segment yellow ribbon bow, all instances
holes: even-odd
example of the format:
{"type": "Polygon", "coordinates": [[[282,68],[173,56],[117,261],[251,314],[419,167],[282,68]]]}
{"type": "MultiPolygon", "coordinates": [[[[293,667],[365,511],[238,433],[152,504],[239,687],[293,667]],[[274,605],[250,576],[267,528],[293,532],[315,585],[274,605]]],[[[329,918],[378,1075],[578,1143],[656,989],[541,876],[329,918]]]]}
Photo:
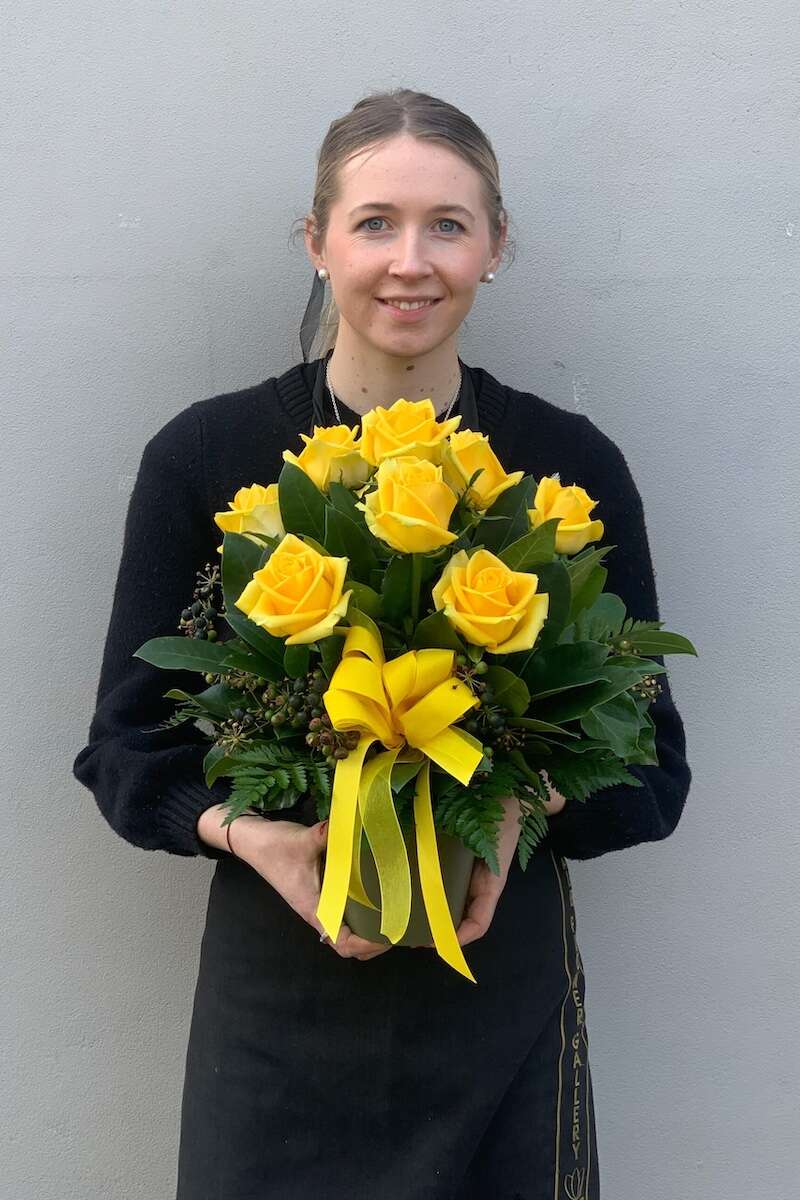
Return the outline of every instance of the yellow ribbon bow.
{"type": "Polygon", "coordinates": [[[336,941],[348,896],[374,909],[360,878],[361,828],[366,832],[376,865],[381,893],[381,932],[393,942],[400,940],[407,926],[411,907],[411,876],[406,847],[392,799],[391,772],[399,754],[408,746],[423,755],[414,802],[415,828],[422,895],[436,950],[452,967],[476,983],[459,945],[446,897],[437,848],[430,793],[430,766],[431,760],[466,786],[482,758],[481,742],[451,724],[479,702],[466,684],[453,675],[454,651],[435,649],[412,650],[386,663],[379,629],[368,616],[352,609],[342,657],[322,698],[334,729],[341,731],[357,730],[361,735],[356,748],[336,764],[332,792],[325,871],[316,914],[329,937],[336,941]],[[377,740],[387,749],[363,765],[368,749],[377,740]]]}

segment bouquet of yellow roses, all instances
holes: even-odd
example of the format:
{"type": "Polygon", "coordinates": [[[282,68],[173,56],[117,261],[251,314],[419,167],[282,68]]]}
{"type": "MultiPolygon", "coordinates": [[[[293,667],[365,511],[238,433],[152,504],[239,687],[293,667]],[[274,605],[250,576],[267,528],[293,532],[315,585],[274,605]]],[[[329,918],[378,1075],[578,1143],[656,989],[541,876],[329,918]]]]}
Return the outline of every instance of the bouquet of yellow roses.
{"type": "Polygon", "coordinates": [[[175,688],[165,694],[180,703],[168,724],[193,719],[214,741],[203,762],[207,785],[224,775],[232,778],[226,823],[245,811],[272,813],[312,796],[319,820],[330,819],[318,919],[334,941],[344,920],[360,936],[404,946],[432,943],[445,961],[475,983],[456,936],[476,856],[498,874],[497,833],[508,795],[520,803],[518,855],[522,870],[546,831],[547,776],[565,796],[585,801],[591,791],[623,782],[642,786],[625,764],[655,764],[654,723],[648,713],[663,667],[643,654],[697,653],[689,640],[652,622],[632,621],[619,597],[603,592],[606,547],[591,547],[604,535],[603,521],[591,516],[598,503],[579,484],[506,472],[484,435],[459,428],[461,417],[437,422],[431,401],[401,400],[365,414],[358,427],[315,428],[298,455],[286,449],[278,482],[242,486],[214,520],[223,533],[220,563],[201,572],[195,602],[182,613],[179,636],[150,639],[135,654],[156,666],[201,671],[208,686],[195,695],[175,688]]]}

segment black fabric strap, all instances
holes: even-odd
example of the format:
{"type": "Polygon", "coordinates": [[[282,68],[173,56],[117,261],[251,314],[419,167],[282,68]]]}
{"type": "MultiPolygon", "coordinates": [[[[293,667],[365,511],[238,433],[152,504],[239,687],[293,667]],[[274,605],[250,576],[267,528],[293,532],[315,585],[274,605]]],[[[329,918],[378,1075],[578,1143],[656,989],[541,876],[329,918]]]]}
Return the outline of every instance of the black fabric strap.
{"type": "Polygon", "coordinates": [[[319,326],[319,321],[324,295],[324,285],[315,268],[312,286],[304,315],[301,322],[299,337],[304,362],[308,362],[311,348],[319,326]]]}

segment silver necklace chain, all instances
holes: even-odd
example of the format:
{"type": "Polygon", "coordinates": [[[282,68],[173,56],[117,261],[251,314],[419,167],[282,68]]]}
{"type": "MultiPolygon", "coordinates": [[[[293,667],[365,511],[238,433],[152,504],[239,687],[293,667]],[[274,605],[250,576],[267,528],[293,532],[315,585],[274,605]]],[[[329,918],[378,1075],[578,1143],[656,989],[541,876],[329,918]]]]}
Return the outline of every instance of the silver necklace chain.
{"type": "MultiPolygon", "coordinates": [[[[326,384],[331,397],[334,412],[337,424],[342,424],[341,418],[335,394],[332,388],[329,377],[329,365],[330,359],[326,364],[326,384]]],[[[446,420],[448,419],[461,389],[462,377],[462,369],[459,363],[459,379],[452,397],[445,413],[442,418],[436,419],[446,420]]]]}

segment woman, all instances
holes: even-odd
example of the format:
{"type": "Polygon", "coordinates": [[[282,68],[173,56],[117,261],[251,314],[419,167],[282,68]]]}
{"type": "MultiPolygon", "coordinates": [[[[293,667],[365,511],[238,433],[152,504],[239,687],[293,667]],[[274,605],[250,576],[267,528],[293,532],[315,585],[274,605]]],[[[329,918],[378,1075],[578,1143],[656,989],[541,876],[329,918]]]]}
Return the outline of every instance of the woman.
{"type": "Polygon", "coordinates": [[[598,497],[611,551],[607,584],[638,619],[660,619],[641,500],[622,453],[589,419],[513,389],[457,356],[457,334],[482,282],[492,281],[506,247],[507,228],[494,153],[483,132],[461,111],[426,94],[400,90],[366,97],[329,128],[320,153],[312,212],[305,222],[306,246],[317,275],[301,333],[305,361],[255,387],[196,402],[169,421],[145,446],[127,517],[122,557],[89,742],[75,759],[74,773],[93,793],[111,827],[136,846],[215,859],[186,1063],[177,1200],[336,1200],[465,1200],[489,1195],[497,1200],[597,1200],[599,1183],[582,968],[566,857],[585,858],[669,835],[677,824],[689,786],[683,727],[665,677],[653,706],[659,767],[632,767],[642,785],[606,788],[581,805],[551,791],[549,832],[523,873],[516,858],[517,804],[508,801],[499,841],[500,877],[478,860],[459,936],[478,984],[467,981],[426,948],[384,947],[356,937],[344,924],[335,945],[324,940],[315,914],[327,831],[308,800],[270,820],[248,813],[223,830],[228,779],[207,788],[201,768],[208,744],[194,727],[155,728],[171,711],[169,674],[131,656],[147,638],[173,633],[202,565],[214,561],[220,532],[212,520],[240,486],[277,479],[282,454],[314,425],[357,424],[364,412],[398,398],[431,398],[437,415],[461,414],[463,427],[486,432],[505,467],[539,475],[557,471],[598,497]],[[335,322],[321,354],[308,361],[325,279],[330,281],[335,322]]]}

